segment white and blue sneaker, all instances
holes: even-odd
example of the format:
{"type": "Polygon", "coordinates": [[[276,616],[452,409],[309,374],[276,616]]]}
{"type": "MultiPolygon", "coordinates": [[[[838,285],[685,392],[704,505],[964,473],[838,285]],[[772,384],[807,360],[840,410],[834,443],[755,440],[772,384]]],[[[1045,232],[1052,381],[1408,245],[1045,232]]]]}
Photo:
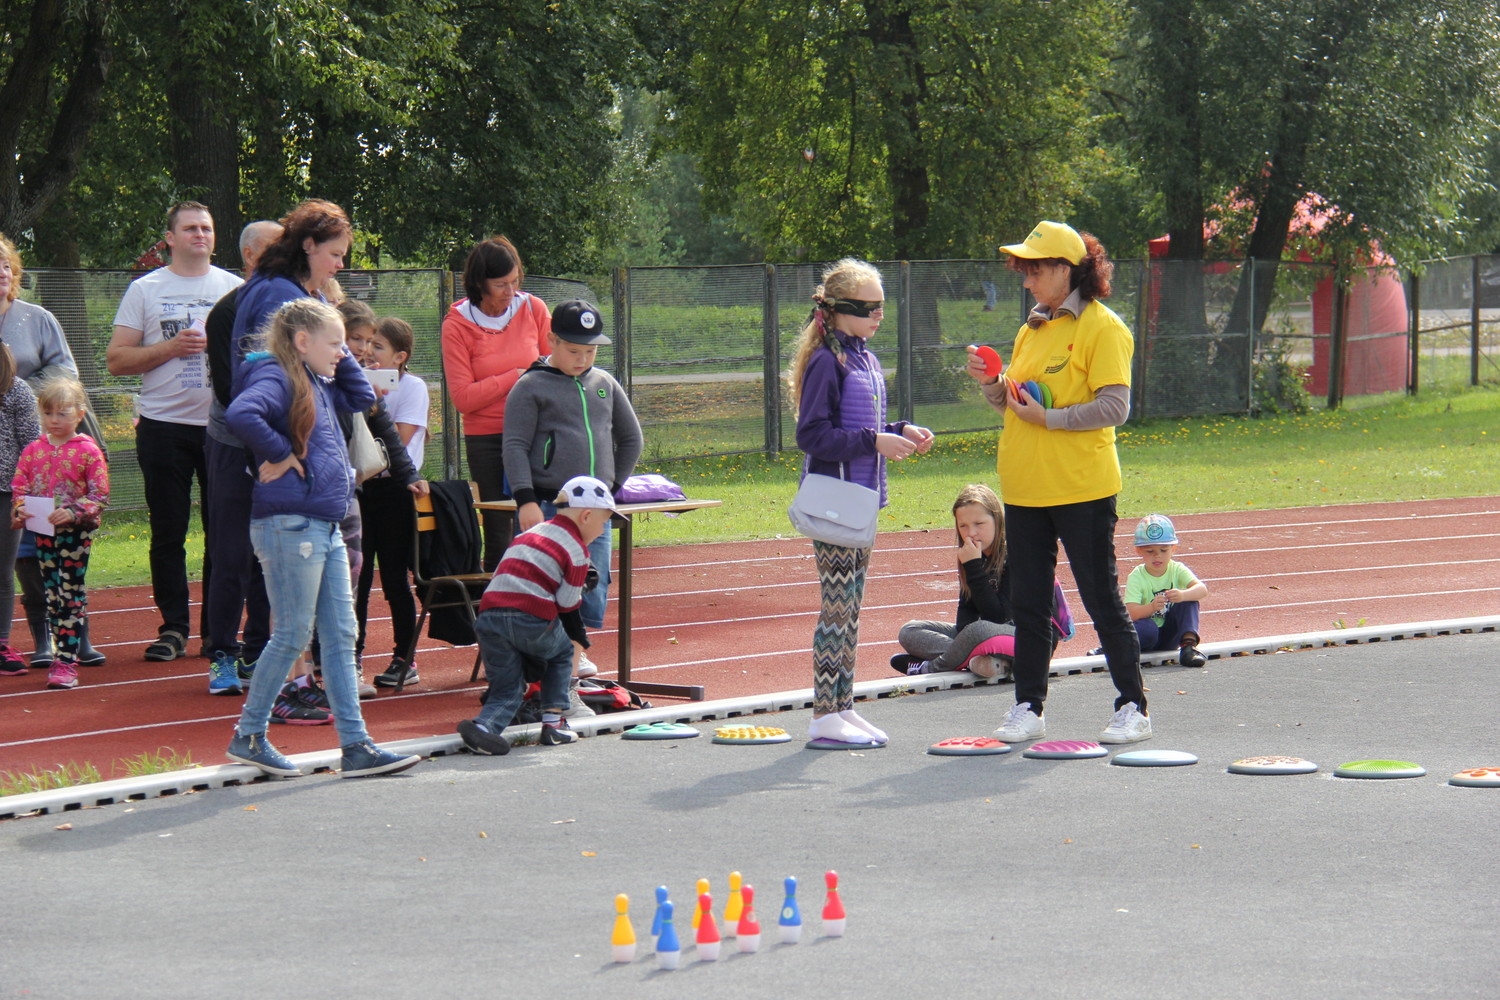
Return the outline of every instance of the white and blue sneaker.
{"type": "Polygon", "coordinates": [[[351,778],[381,774],[391,774],[406,770],[422,760],[421,755],[402,755],[379,748],[372,741],[367,741],[343,746],[340,771],[341,778],[351,778]]]}
{"type": "Polygon", "coordinates": [[[244,735],[236,731],[226,752],[228,759],[258,768],[267,775],[285,777],[301,776],[301,770],[274,747],[263,733],[244,735]]]}
{"type": "Polygon", "coordinates": [[[227,652],[219,651],[214,656],[209,668],[208,692],[214,695],[237,695],[243,693],[244,689],[239,671],[239,661],[227,652]]]}

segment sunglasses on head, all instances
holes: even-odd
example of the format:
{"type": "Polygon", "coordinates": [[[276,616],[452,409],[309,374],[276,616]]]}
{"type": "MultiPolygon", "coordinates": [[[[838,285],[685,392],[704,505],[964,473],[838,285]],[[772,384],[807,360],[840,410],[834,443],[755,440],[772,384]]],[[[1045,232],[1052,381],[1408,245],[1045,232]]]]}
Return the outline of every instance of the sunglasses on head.
{"type": "Polygon", "coordinates": [[[883,310],[883,300],[830,299],[828,303],[836,313],[853,316],[859,318],[869,318],[874,312],[883,310]]]}

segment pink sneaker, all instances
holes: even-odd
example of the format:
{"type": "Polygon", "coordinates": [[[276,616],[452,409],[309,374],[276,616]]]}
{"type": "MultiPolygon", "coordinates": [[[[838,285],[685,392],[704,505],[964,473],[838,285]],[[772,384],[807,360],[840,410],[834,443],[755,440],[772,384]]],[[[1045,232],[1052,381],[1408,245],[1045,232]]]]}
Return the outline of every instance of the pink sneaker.
{"type": "Polygon", "coordinates": [[[11,647],[8,642],[0,642],[0,675],[13,676],[18,676],[28,674],[29,666],[27,660],[11,647]]]}
{"type": "Polygon", "coordinates": [[[78,683],[78,677],[76,665],[70,662],[56,661],[48,672],[48,689],[63,690],[75,688],[78,683]]]}
{"type": "Polygon", "coordinates": [[[29,671],[29,663],[6,643],[0,643],[0,676],[19,676],[26,675],[29,671]]]}

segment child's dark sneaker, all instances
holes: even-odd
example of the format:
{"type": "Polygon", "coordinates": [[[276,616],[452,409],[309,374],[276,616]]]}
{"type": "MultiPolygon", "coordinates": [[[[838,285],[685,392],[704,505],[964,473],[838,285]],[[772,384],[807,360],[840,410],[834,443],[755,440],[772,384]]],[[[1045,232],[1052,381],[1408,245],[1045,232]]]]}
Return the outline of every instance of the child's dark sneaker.
{"type": "Polygon", "coordinates": [[[342,746],[340,777],[351,778],[382,774],[393,774],[408,769],[422,760],[421,754],[404,755],[385,750],[368,741],[342,746]]]}
{"type": "Polygon", "coordinates": [[[1185,645],[1179,649],[1178,663],[1184,667],[1199,668],[1204,667],[1209,659],[1194,645],[1185,645]]]}
{"type": "Polygon", "coordinates": [[[307,695],[307,690],[298,686],[295,681],[285,684],[274,702],[269,720],[274,723],[283,723],[295,725],[321,725],[331,723],[332,719],[331,713],[326,709],[310,702],[307,695]]]}
{"type": "Polygon", "coordinates": [[[18,676],[25,675],[30,671],[26,659],[13,649],[8,642],[0,643],[0,675],[9,676],[18,676]]]}
{"type": "Polygon", "coordinates": [[[553,746],[575,743],[579,738],[577,733],[571,729],[566,718],[555,724],[544,723],[541,730],[540,741],[543,745],[553,746]]]}
{"type": "Polygon", "coordinates": [[[928,660],[919,660],[913,659],[906,669],[907,676],[915,676],[934,672],[932,666],[932,662],[928,660]]]}
{"type": "Polygon", "coordinates": [[[65,690],[75,688],[78,684],[78,677],[76,665],[70,662],[55,660],[48,672],[48,689],[59,690],[65,690]]]}
{"type": "Polygon", "coordinates": [[[375,684],[379,687],[392,687],[411,686],[419,683],[419,677],[415,665],[400,657],[394,657],[387,669],[375,678],[375,684]]]}
{"type": "Polygon", "coordinates": [[[160,633],[154,642],[149,645],[144,652],[144,660],[158,662],[169,662],[186,655],[186,637],[174,630],[168,629],[160,633]]]}
{"type": "Polygon", "coordinates": [[[297,688],[304,703],[326,711],[332,711],[325,690],[317,682],[311,674],[298,676],[288,684],[297,688]]]}
{"type": "Polygon", "coordinates": [[[242,735],[236,730],[231,742],[226,751],[226,756],[231,760],[258,768],[267,775],[285,777],[298,776],[302,774],[299,768],[279,752],[267,739],[265,733],[242,735]]]}
{"type": "Polygon", "coordinates": [[[907,653],[900,653],[891,656],[889,662],[893,670],[900,674],[908,674],[908,668],[915,662],[918,662],[917,658],[907,653]]]}
{"type": "Polygon", "coordinates": [[[493,732],[476,720],[463,720],[457,725],[457,730],[465,746],[472,752],[484,755],[507,755],[511,746],[504,736],[493,732]]]}

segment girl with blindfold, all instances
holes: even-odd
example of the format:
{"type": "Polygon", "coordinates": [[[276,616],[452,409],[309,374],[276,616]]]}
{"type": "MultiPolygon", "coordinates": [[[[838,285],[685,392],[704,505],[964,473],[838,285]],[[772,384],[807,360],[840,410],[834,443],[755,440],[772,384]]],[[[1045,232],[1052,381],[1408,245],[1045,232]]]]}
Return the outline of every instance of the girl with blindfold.
{"type": "MultiPolygon", "coordinates": [[[[885,462],[929,451],[935,438],[929,429],[902,421],[886,422],[886,385],[879,361],[866,347],[883,320],[883,289],[879,272],[868,263],[848,258],[833,265],[813,295],[814,310],[800,337],[790,372],[790,385],[797,408],[797,444],[805,453],[803,474],[816,473],[851,480],[879,492],[882,507],[887,503],[885,462]]],[[[871,549],[854,549],[813,541],[821,594],[821,609],[813,640],[814,706],[809,738],[828,748],[884,745],[889,737],[852,710],[859,613],[871,549]]]]}

